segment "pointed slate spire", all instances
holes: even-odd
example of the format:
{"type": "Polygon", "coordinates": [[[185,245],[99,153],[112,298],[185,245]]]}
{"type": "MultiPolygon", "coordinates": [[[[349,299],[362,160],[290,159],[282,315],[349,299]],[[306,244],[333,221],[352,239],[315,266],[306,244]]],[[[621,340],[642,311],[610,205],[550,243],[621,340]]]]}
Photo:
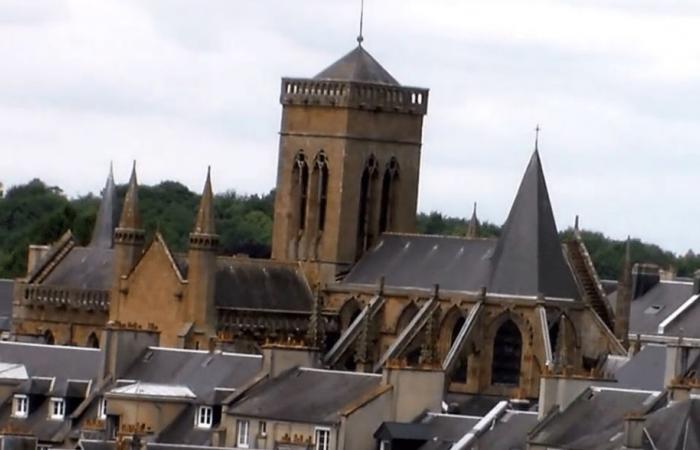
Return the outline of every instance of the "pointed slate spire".
{"type": "Polygon", "coordinates": [[[205,234],[212,235],[216,234],[213,203],[213,193],[211,183],[210,166],[207,171],[207,175],[201,199],[193,232],[199,234],[205,234]]]}
{"type": "Polygon", "coordinates": [[[134,162],[130,178],[122,209],[121,217],[119,224],[119,228],[137,230],[141,229],[141,220],[138,201],[138,186],[136,172],[136,163],[134,162]]]}
{"type": "Polygon", "coordinates": [[[318,80],[351,81],[400,86],[400,84],[375,58],[360,45],[358,46],[318,74],[314,78],[318,80]]]}
{"type": "Polygon", "coordinates": [[[470,239],[475,239],[479,237],[480,231],[480,223],[477,216],[477,204],[478,203],[474,202],[473,213],[468,223],[466,237],[470,239]]]}
{"type": "Polygon", "coordinates": [[[492,258],[492,270],[489,291],[498,293],[535,296],[542,292],[545,296],[577,299],[579,295],[573,276],[565,261],[554,218],[538,150],[534,150],[492,258]]]}
{"type": "Polygon", "coordinates": [[[112,165],[110,162],[110,167],[105,186],[102,192],[102,199],[97,214],[89,247],[111,248],[113,243],[113,235],[117,217],[116,187],[114,182],[112,165]]]}

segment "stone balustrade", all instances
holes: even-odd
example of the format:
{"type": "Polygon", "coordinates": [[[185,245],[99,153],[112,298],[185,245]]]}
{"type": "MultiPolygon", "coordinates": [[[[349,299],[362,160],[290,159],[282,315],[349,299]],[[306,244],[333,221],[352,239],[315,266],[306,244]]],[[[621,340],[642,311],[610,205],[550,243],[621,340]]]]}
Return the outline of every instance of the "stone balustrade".
{"type": "Polygon", "coordinates": [[[337,106],[362,109],[392,111],[413,114],[427,114],[428,90],[420,88],[374,84],[370,83],[336,81],[324,80],[283,78],[282,82],[280,100],[281,104],[298,104],[328,106],[337,106]]]}
{"type": "Polygon", "coordinates": [[[26,305],[31,306],[43,306],[70,307],[70,308],[105,312],[109,310],[110,296],[110,292],[105,290],[78,289],[63,287],[57,287],[27,284],[19,286],[21,302],[26,305]]]}

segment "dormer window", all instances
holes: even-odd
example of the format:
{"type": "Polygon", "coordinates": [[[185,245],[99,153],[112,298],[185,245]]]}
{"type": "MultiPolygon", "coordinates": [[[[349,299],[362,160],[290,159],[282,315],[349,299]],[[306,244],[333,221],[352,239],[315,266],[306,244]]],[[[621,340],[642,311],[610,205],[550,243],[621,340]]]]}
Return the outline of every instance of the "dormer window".
{"type": "Polygon", "coordinates": [[[106,420],[107,418],[107,399],[103,397],[100,401],[98,405],[98,419],[101,420],[106,420]]]}
{"type": "Polygon", "coordinates": [[[329,450],[330,446],[330,429],[323,427],[315,427],[315,450],[329,450]]]}
{"type": "Polygon", "coordinates": [[[196,426],[199,428],[208,429],[212,427],[213,421],[213,408],[210,406],[201,406],[197,409],[196,418],[196,426]]]}
{"type": "Polygon", "coordinates": [[[65,400],[62,398],[52,398],[50,406],[50,418],[53,419],[60,420],[64,419],[65,413],[65,400]]]}
{"type": "Polygon", "coordinates": [[[13,399],[13,410],[12,416],[18,418],[25,418],[28,416],[28,412],[29,400],[27,396],[20,394],[16,394],[13,399]]]}

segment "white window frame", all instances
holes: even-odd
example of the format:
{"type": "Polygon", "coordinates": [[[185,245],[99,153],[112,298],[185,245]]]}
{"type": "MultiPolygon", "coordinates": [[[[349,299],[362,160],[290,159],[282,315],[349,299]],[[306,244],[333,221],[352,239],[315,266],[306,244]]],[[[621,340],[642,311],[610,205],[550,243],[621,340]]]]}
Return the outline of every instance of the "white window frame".
{"type": "Polygon", "coordinates": [[[65,412],[66,406],[65,399],[56,397],[50,398],[50,418],[56,420],[63,420],[65,417],[65,412]]]}
{"type": "Polygon", "coordinates": [[[249,427],[250,423],[248,420],[238,419],[236,427],[236,440],[238,448],[249,448],[249,427]]]}
{"type": "Polygon", "coordinates": [[[258,435],[261,437],[266,437],[267,435],[267,422],[265,421],[259,421],[258,428],[258,435]]]}
{"type": "Polygon", "coordinates": [[[206,429],[210,429],[213,424],[213,407],[211,406],[202,405],[197,408],[195,423],[197,428],[206,429]]]}
{"type": "Polygon", "coordinates": [[[15,394],[13,398],[13,403],[12,416],[16,418],[24,418],[28,417],[29,403],[29,399],[27,395],[21,394],[15,394]]]}
{"type": "Polygon", "coordinates": [[[331,429],[327,427],[315,427],[314,436],[314,445],[315,450],[330,450],[330,443],[331,429]],[[320,438],[325,435],[325,440],[320,438]]]}
{"type": "Polygon", "coordinates": [[[103,421],[107,419],[107,399],[104,397],[102,397],[99,402],[98,407],[98,419],[103,421]]]}

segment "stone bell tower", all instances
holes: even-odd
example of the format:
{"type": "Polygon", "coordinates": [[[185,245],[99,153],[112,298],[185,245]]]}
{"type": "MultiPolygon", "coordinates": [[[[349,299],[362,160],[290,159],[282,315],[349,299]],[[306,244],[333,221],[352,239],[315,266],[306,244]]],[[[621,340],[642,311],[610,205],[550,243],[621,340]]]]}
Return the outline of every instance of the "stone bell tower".
{"type": "Polygon", "coordinates": [[[302,262],[311,283],[332,281],[341,276],[375,243],[379,235],[385,231],[413,232],[415,228],[423,118],[427,111],[428,89],[401,86],[361,45],[312,78],[282,78],[280,101],[283,107],[281,126],[273,235],[272,257],[278,260],[302,262]]]}

